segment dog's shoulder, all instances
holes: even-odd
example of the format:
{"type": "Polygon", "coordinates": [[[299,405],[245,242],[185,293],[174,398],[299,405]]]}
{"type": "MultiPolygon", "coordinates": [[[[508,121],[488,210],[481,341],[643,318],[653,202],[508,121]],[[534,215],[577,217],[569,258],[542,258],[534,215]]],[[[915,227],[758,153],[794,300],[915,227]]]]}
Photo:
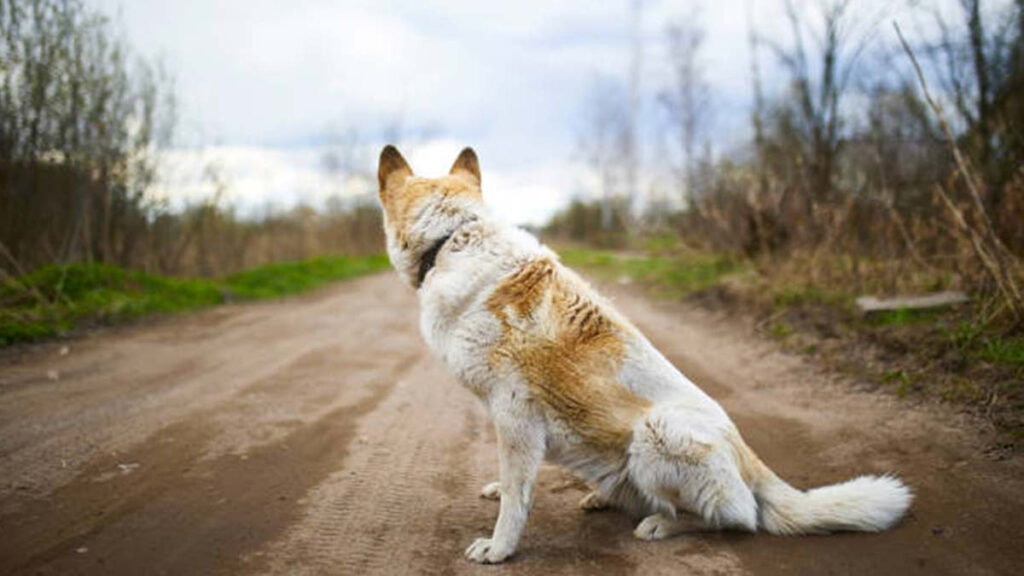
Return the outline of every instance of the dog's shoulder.
{"type": "Polygon", "coordinates": [[[628,439],[633,423],[649,404],[646,400],[633,394],[619,379],[619,372],[628,351],[627,342],[634,337],[634,329],[581,278],[562,265],[554,254],[548,251],[538,255],[501,280],[486,299],[486,308],[501,324],[501,337],[490,350],[488,360],[494,368],[511,367],[517,371],[532,396],[551,417],[566,425],[595,447],[620,450],[628,439]]]}

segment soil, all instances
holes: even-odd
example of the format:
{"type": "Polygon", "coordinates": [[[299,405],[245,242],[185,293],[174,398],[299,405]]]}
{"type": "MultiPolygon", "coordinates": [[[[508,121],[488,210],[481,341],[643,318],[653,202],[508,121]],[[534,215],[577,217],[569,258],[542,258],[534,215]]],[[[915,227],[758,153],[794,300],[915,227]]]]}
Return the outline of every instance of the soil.
{"type": "Polygon", "coordinates": [[[586,488],[557,467],[542,469],[533,511],[517,555],[502,567],[472,565],[462,557],[463,548],[492,528],[498,505],[478,497],[480,487],[496,478],[495,438],[484,410],[426,350],[418,334],[415,295],[389,273],[340,284],[309,295],[270,303],[228,306],[185,317],[95,333],[76,340],[32,346],[0,359],[0,574],[590,574],[1014,574],[1024,559],[1024,477],[1020,457],[991,458],[985,429],[966,416],[939,406],[916,405],[856,386],[754,333],[749,323],[689,304],[646,301],[633,288],[611,288],[616,303],[679,368],[725,405],[754,449],[784,478],[804,489],[863,473],[897,473],[917,494],[910,515],[889,533],[794,537],[727,533],[690,535],[659,542],[639,542],[630,535],[635,520],[615,511],[585,513],[576,507],[586,488]]]}

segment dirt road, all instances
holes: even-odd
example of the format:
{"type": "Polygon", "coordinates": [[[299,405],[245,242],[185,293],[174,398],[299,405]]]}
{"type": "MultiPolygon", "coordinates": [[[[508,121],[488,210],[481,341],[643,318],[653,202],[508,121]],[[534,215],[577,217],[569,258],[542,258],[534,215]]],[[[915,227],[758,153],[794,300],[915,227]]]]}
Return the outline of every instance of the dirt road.
{"type": "Polygon", "coordinates": [[[911,516],[889,533],[796,538],[733,534],[695,535],[650,544],[632,539],[632,520],[616,512],[583,513],[575,507],[585,488],[562,471],[547,466],[542,472],[533,512],[517,556],[502,567],[475,566],[462,559],[462,549],[491,528],[498,506],[477,496],[480,486],[497,478],[494,437],[483,410],[427,353],[417,333],[415,295],[387,273],[276,303],[226,307],[188,317],[94,334],[69,345],[49,344],[0,357],[0,573],[23,574],[804,574],[1014,574],[1024,559],[1024,478],[1020,458],[997,461],[984,452],[985,441],[969,423],[939,409],[912,409],[890,397],[859,391],[754,338],[742,323],[678,304],[651,304],[627,293],[614,294],[619,305],[681,369],[723,403],[762,458],[792,484],[805,488],[867,472],[897,472],[917,492],[911,516]]]}

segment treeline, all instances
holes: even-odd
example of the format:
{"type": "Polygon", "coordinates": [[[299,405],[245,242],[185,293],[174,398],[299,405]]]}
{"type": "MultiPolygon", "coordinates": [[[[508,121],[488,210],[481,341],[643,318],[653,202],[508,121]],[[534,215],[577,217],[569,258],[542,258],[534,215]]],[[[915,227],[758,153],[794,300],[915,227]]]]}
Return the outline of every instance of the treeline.
{"type": "Polygon", "coordinates": [[[0,0],[0,271],[11,277],[49,263],[96,261],[167,274],[217,276],[268,262],[301,259],[325,253],[365,253],[381,247],[379,216],[372,202],[337,203],[319,212],[306,207],[246,219],[217,201],[219,195],[174,211],[152,193],[160,174],[160,152],[174,141],[177,111],[172,79],[159,64],[136,56],[107,17],[86,7],[80,0],[0,0]]]}
{"type": "Polygon", "coordinates": [[[993,298],[994,313],[1007,310],[1018,319],[1024,318],[1024,285],[1020,262],[1024,248],[1024,0],[1002,1],[960,0],[956,13],[945,13],[927,3],[908,3],[903,32],[929,30],[924,38],[908,37],[905,44],[887,9],[872,15],[868,6],[848,0],[779,1],[789,23],[788,38],[769,37],[750,24],[751,89],[750,143],[742,149],[713,154],[709,142],[715,97],[704,76],[703,31],[698,13],[667,26],[664,48],[670,59],[671,76],[659,96],[667,153],[651,163],[670,167],[676,202],[653,202],[645,215],[632,213],[623,147],[629,145],[627,112],[596,97],[586,138],[588,160],[612,191],[601,203],[578,202],[551,222],[548,233],[579,241],[622,244],[632,235],[670,229],[691,245],[751,258],[764,272],[798,269],[813,282],[866,291],[896,292],[950,283],[993,298]],[[761,68],[771,61],[787,76],[783,91],[767,94],[761,68]]]}

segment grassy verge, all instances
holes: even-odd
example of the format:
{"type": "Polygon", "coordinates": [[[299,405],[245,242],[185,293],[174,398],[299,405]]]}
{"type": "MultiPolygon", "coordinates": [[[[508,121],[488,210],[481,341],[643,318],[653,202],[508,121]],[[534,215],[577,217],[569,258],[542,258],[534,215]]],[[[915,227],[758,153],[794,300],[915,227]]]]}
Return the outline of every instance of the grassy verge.
{"type": "Polygon", "coordinates": [[[755,317],[757,330],[792,351],[814,356],[826,365],[902,397],[933,398],[980,413],[992,422],[1001,434],[1002,449],[1024,442],[1024,334],[1006,331],[1006,327],[984,321],[979,310],[969,305],[952,310],[930,311],[897,310],[864,321],[854,311],[854,300],[859,294],[841,289],[826,289],[790,275],[757,274],[749,264],[727,260],[721,256],[668,250],[627,254],[577,248],[561,250],[563,261],[603,281],[633,280],[655,295],[686,299],[712,308],[739,308],[755,317]]]}
{"type": "Polygon", "coordinates": [[[603,281],[617,281],[625,279],[639,282],[663,296],[682,296],[714,286],[726,275],[742,271],[745,266],[718,255],[691,253],[636,254],[578,248],[569,248],[558,251],[562,260],[568,266],[581,269],[603,281]]]}
{"type": "Polygon", "coordinates": [[[46,266],[23,277],[0,284],[0,346],[59,335],[85,324],[108,324],[155,314],[179,313],[235,300],[256,300],[293,294],[332,282],[366,274],[387,268],[387,258],[381,254],[361,257],[331,256],[296,262],[274,264],[246,270],[221,280],[164,277],[105,264],[85,263],[46,266]]]}

